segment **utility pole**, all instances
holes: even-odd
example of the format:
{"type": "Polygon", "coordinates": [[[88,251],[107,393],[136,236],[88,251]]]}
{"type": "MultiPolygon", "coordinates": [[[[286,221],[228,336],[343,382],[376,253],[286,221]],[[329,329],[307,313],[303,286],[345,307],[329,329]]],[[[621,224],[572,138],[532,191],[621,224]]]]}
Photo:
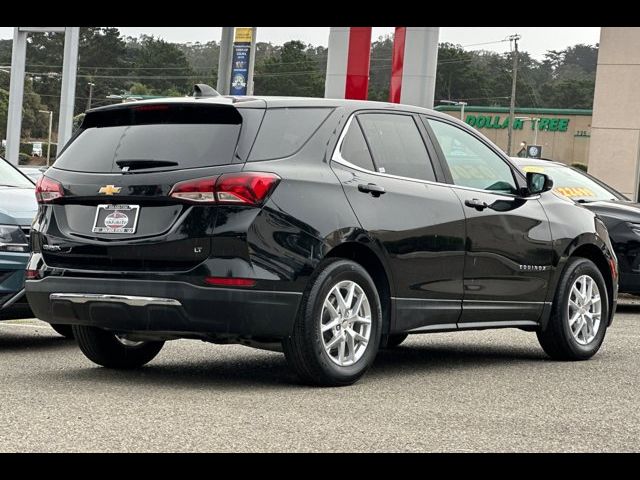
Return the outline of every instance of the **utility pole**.
{"type": "Polygon", "coordinates": [[[256,51],[256,40],[257,28],[252,26],[252,38],[251,42],[249,64],[247,82],[247,95],[254,95],[254,76],[255,60],[257,52],[256,51]]]}
{"type": "Polygon", "coordinates": [[[231,66],[233,49],[234,35],[235,27],[222,27],[222,31],[219,54],[217,87],[216,90],[222,95],[228,95],[230,92],[230,86],[231,66]]]}
{"type": "Polygon", "coordinates": [[[512,151],[512,147],[513,125],[515,110],[516,88],[518,61],[518,41],[521,37],[517,34],[508,37],[509,41],[514,43],[513,54],[512,81],[512,88],[510,104],[508,132],[507,153],[510,157],[512,151]]]}
{"type": "Polygon", "coordinates": [[[95,85],[94,83],[90,82],[88,83],[89,89],[89,94],[88,99],[87,106],[86,110],[90,110],[91,108],[93,92],[93,88],[95,85]]]}

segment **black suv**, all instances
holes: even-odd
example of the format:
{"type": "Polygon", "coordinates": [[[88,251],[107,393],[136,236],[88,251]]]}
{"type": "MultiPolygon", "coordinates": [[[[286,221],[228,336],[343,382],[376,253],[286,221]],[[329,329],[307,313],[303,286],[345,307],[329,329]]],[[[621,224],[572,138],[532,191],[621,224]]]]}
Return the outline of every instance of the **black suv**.
{"type": "Polygon", "coordinates": [[[91,110],[68,145],[37,185],[39,209],[32,231],[33,254],[27,271],[26,294],[36,315],[47,322],[72,325],[79,346],[89,359],[108,368],[138,368],[155,357],[167,339],[187,338],[281,350],[302,380],[321,385],[353,384],[373,362],[379,348],[396,346],[412,333],[512,327],[536,332],[543,348],[553,359],[587,359],[599,350],[615,309],[617,293],[617,264],[606,229],[591,211],[549,192],[553,183],[542,173],[522,174],[498,148],[477,132],[449,116],[418,107],[373,102],[324,99],[196,96],[122,104],[91,110]]]}

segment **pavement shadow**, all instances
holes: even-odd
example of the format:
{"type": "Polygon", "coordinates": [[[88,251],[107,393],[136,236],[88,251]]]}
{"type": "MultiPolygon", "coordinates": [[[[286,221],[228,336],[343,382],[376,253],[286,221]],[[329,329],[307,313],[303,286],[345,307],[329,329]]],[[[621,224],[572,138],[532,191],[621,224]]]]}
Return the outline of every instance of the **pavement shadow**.
{"type": "Polygon", "coordinates": [[[68,368],[63,371],[52,372],[52,375],[57,376],[61,379],[93,383],[98,382],[110,385],[126,385],[145,386],[195,389],[208,388],[234,389],[259,388],[306,388],[288,367],[283,355],[274,354],[266,357],[201,361],[197,363],[191,362],[186,357],[184,363],[163,364],[161,357],[139,369],[131,370],[112,370],[96,366],[85,368],[68,368]]]}
{"type": "Polygon", "coordinates": [[[425,374],[436,373],[445,370],[456,370],[473,369],[496,366],[501,364],[528,363],[538,363],[549,359],[542,350],[513,346],[477,345],[465,343],[466,344],[428,345],[404,345],[391,349],[386,349],[379,352],[370,374],[374,376],[383,376],[401,374],[408,371],[421,372],[425,374]]]}
{"type": "MultiPolygon", "coordinates": [[[[51,350],[65,348],[77,348],[75,341],[67,339],[59,335],[52,330],[50,336],[39,336],[30,335],[16,331],[17,329],[0,328],[0,353],[40,350],[51,350]]],[[[43,330],[47,329],[44,326],[43,330]]]]}
{"type": "MultiPolygon", "coordinates": [[[[162,364],[162,353],[157,360],[140,369],[127,371],[118,371],[97,367],[68,369],[51,373],[67,380],[108,383],[112,385],[133,384],[137,386],[167,386],[185,388],[245,389],[249,387],[257,388],[298,389],[314,388],[301,383],[289,368],[282,354],[266,353],[257,357],[244,357],[206,360],[194,363],[185,358],[184,363],[162,364]]],[[[514,362],[538,363],[549,359],[542,351],[538,352],[527,348],[462,344],[416,346],[410,345],[380,351],[373,367],[365,378],[374,379],[412,373],[434,374],[443,370],[479,368],[514,362]]]]}
{"type": "Polygon", "coordinates": [[[617,303],[616,313],[640,313],[640,304],[632,303],[617,303]]]}

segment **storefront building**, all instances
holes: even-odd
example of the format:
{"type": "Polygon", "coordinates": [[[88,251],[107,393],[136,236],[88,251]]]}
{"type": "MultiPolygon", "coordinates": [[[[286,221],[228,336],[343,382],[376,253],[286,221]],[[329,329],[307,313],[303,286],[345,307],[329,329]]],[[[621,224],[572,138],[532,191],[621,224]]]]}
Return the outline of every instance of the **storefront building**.
{"type": "MultiPolygon", "coordinates": [[[[577,164],[588,165],[592,111],[585,109],[516,108],[513,128],[512,155],[516,156],[523,146],[523,141],[527,145],[538,145],[542,147],[541,157],[570,165],[577,164]]],[[[509,107],[466,106],[464,113],[466,123],[476,129],[505,151],[507,147],[509,118],[509,107]]],[[[435,110],[445,112],[460,119],[460,106],[435,106],[435,110]]]]}
{"type": "Polygon", "coordinates": [[[589,172],[633,200],[640,200],[640,116],[640,88],[638,88],[640,73],[640,29],[636,27],[602,27],[599,47],[594,99],[593,138],[589,164],[589,172]]]}

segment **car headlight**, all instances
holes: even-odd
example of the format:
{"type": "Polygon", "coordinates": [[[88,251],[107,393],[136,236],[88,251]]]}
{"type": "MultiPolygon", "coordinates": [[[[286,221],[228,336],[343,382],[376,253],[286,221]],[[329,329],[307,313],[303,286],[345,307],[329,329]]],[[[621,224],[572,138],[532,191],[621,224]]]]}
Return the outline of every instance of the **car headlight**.
{"type": "Polygon", "coordinates": [[[0,225],[0,252],[17,252],[24,253],[29,252],[29,244],[25,235],[20,227],[12,225],[0,225]]]}

